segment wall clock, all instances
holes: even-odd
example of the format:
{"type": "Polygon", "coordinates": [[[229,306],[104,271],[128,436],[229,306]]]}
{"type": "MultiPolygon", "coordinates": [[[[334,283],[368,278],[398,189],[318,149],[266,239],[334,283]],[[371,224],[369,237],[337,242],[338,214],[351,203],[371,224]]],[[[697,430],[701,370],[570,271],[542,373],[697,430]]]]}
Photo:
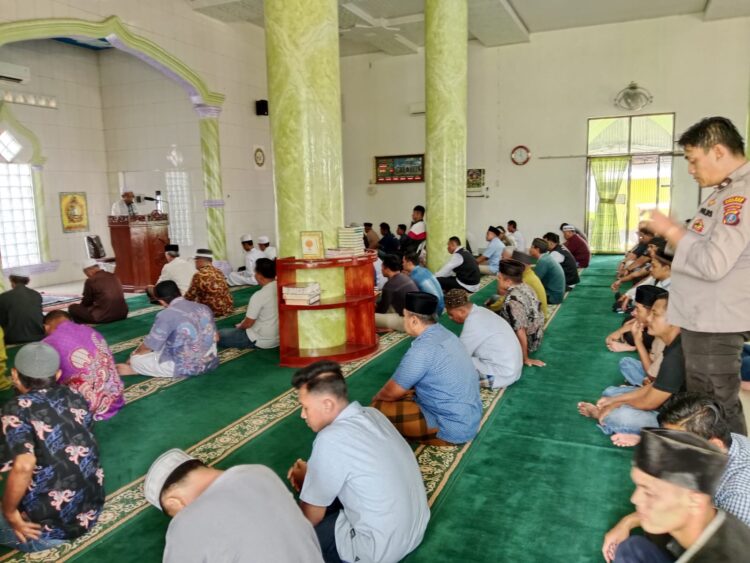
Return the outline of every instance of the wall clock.
{"type": "Polygon", "coordinates": [[[531,156],[531,152],[528,147],[522,145],[518,145],[512,149],[510,156],[513,163],[517,165],[525,165],[529,161],[531,156]]]}

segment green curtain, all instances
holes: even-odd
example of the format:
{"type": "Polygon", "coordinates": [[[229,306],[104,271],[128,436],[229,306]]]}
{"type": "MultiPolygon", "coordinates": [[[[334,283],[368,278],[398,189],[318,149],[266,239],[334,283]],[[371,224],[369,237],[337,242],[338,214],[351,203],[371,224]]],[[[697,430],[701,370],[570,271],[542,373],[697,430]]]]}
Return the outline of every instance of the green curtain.
{"type": "Polygon", "coordinates": [[[592,158],[590,162],[591,172],[595,181],[598,197],[598,203],[591,238],[592,249],[601,252],[621,251],[620,230],[617,216],[616,199],[629,165],[630,157],[605,157],[601,158],[592,158]]]}

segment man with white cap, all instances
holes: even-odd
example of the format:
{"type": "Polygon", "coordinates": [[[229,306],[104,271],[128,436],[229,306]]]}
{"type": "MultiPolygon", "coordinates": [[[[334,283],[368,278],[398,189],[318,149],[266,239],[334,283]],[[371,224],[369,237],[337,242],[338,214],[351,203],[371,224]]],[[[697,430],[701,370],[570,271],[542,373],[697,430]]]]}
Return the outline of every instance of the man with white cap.
{"type": "Polygon", "coordinates": [[[278,561],[283,562],[318,563],[322,561],[319,544],[312,526],[296,505],[292,496],[277,475],[264,465],[239,465],[224,471],[208,466],[177,448],[164,452],[151,466],[144,481],[144,496],[148,502],[172,518],[167,531],[163,563],[184,563],[192,561],[231,561],[239,563],[278,561]]]}
{"type": "Polygon", "coordinates": [[[245,253],[245,265],[235,272],[231,272],[227,278],[229,286],[253,285],[257,285],[258,283],[254,276],[255,266],[255,260],[266,257],[262,251],[254,247],[253,238],[251,234],[244,234],[241,238],[242,247],[245,253]]]}
{"type": "Polygon", "coordinates": [[[112,205],[111,211],[111,215],[116,216],[138,215],[138,211],[134,202],[135,196],[133,191],[129,190],[121,193],[121,198],[112,205]]]}
{"type": "Polygon", "coordinates": [[[195,255],[195,267],[197,271],[193,276],[190,287],[187,292],[183,295],[185,299],[207,305],[212,311],[216,317],[227,315],[233,311],[233,300],[223,273],[213,266],[213,252],[209,249],[197,249],[195,255]]]}
{"type": "Polygon", "coordinates": [[[45,550],[83,535],[95,525],[104,504],[103,471],[100,466],[98,448],[92,429],[93,421],[85,399],[67,386],[58,384],[60,357],[54,348],[44,343],[32,343],[21,348],[15,358],[12,379],[18,394],[2,407],[2,432],[4,436],[0,457],[3,472],[9,471],[2,503],[2,516],[0,520],[0,544],[28,552],[45,550]]]}
{"type": "Polygon", "coordinates": [[[116,275],[101,269],[97,261],[93,259],[87,259],[83,264],[83,271],[87,278],[85,283],[81,302],[70,306],[68,311],[74,321],[80,323],[108,323],[127,318],[128,313],[128,306],[125,300],[123,287],[116,275]]]}
{"type": "Polygon", "coordinates": [[[591,251],[585,238],[581,236],[575,226],[563,222],[561,229],[565,240],[564,244],[576,260],[578,267],[586,269],[589,265],[591,257],[591,251]]]}
{"type": "Polygon", "coordinates": [[[277,249],[270,245],[270,240],[267,236],[263,235],[258,238],[258,242],[259,248],[268,259],[275,260],[277,257],[277,249]]]}

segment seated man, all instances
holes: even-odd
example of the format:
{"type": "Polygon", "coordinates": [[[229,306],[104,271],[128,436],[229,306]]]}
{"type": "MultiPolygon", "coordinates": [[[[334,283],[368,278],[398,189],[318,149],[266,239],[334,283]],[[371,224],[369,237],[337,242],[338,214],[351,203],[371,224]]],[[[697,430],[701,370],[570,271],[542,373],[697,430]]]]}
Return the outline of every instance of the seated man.
{"type": "Polygon", "coordinates": [[[646,350],[650,352],[653,345],[654,339],[647,331],[647,318],[656,299],[660,295],[665,294],[666,290],[653,286],[644,285],[636,287],[635,298],[635,305],[631,313],[631,318],[624,321],[621,327],[607,336],[605,343],[609,350],[615,352],[626,352],[637,351],[636,344],[633,336],[634,330],[634,325],[638,325],[638,329],[643,332],[643,344],[646,350]]]}
{"type": "MultiPolygon", "coordinates": [[[[737,518],[750,527],[750,489],[747,485],[750,480],[750,441],[746,436],[730,433],[721,405],[706,395],[691,393],[684,393],[675,397],[658,416],[660,427],[688,432],[707,440],[728,456],[728,463],[713,495],[714,505],[737,518]]],[[[602,551],[606,559],[611,560],[615,558],[618,545],[627,540],[632,530],[641,526],[640,516],[634,512],[622,518],[605,536],[602,551]]]]}
{"type": "Polygon", "coordinates": [[[424,219],[425,209],[422,205],[418,205],[413,208],[411,225],[407,232],[406,241],[401,241],[400,249],[404,254],[409,253],[418,253],[419,248],[426,239],[427,234],[426,229],[426,225],[424,219]]]}
{"type": "Polygon", "coordinates": [[[579,234],[577,228],[571,225],[565,223],[560,226],[565,240],[564,244],[574,257],[579,268],[588,268],[591,257],[591,252],[587,240],[579,234]]]}
{"type": "Polygon", "coordinates": [[[407,246],[408,241],[407,228],[406,224],[399,224],[397,227],[396,235],[398,239],[400,252],[403,254],[407,246]]]}
{"type": "Polygon", "coordinates": [[[265,258],[260,258],[255,263],[255,278],[262,288],[250,297],[245,318],[233,328],[224,328],[219,330],[219,347],[228,348],[256,348],[267,349],[279,347],[279,326],[278,303],[275,261],[265,258]]]}
{"type": "Polygon", "coordinates": [[[186,377],[198,375],[216,369],[219,364],[216,345],[218,335],[211,310],[207,306],[182,298],[175,282],[166,280],[155,287],[155,293],[160,304],[166,308],[157,314],[153,326],[141,345],[132,353],[127,363],[116,365],[120,375],[144,375],[154,377],[186,377]]]}
{"type": "Polygon", "coordinates": [[[509,324],[501,317],[489,310],[475,305],[469,301],[467,292],[461,288],[446,292],[446,308],[448,316],[455,322],[463,325],[460,338],[471,357],[473,363],[479,374],[481,386],[495,389],[509,386],[520,378],[523,366],[523,356],[519,341],[509,324]]]}
{"type": "Polygon", "coordinates": [[[617,274],[618,278],[625,276],[643,267],[649,261],[648,252],[648,245],[654,237],[654,233],[650,229],[647,221],[640,221],[637,233],[638,243],[626,253],[625,257],[622,262],[618,265],[617,274]]]}
{"type": "Polygon", "coordinates": [[[560,238],[556,233],[548,232],[543,237],[548,244],[549,252],[553,259],[561,265],[565,275],[566,288],[571,289],[581,281],[578,272],[578,267],[575,259],[566,246],[560,244],[560,238]]]}
{"type": "Polygon", "coordinates": [[[477,262],[479,266],[480,273],[496,275],[498,270],[500,260],[502,259],[503,252],[505,245],[500,238],[500,230],[494,226],[490,226],[487,231],[486,238],[488,245],[482,255],[477,258],[477,262]]]}
{"type": "Polygon", "coordinates": [[[463,288],[470,292],[475,292],[479,289],[480,285],[481,274],[476,260],[470,252],[461,246],[461,241],[459,237],[454,236],[449,239],[447,246],[448,251],[451,255],[451,259],[434,274],[444,292],[450,289],[463,288]]]}
{"type": "Polygon", "coordinates": [[[129,309],[125,299],[123,287],[116,275],[102,270],[97,262],[93,258],[84,262],[83,271],[87,278],[84,285],[82,299],[80,303],[70,305],[68,311],[73,321],[80,323],[88,323],[97,324],[113,322],[127,318],[129,309]]]}
{"type": "Polygon", "coordinates": [[[379,251],[383,254],[398,254],[400,250],[400,245],[399,240],[391,231],[390,225],[383,221],[379,226],[381,237],[378,244],[379,251]]]}
{"type": "Polygon", "coordinates": [[[225,471],[209,467],[177,448],[165,452],[154,461],[147,473],[144,484],[144,496],[149,503],[172,518],[166,534],[166,544],[162,560],[166,563],[184,563],[190,561],[283,562],[322,563],[319,545],[312,526],[304,517],[284,484],[274,472],[262,465],[238,465],[225,471]]]}
{"type": "Polygon", "coordinates": [[[0,325],[0,391],[8,390],[8,389],[12,388],[12,383],[6,374],[7,368],[6,361],[7,363],[7,354],[4,341],[4,335],[2,327],[0,325]]]}
{"type": "MultiPolygon", "coordinates": [[[[165,245],[165,255],[166,263],[163,267],[159,277],[156,283],[172,280],[176,283],[183,294],[187,292],[189,288],[195,273],[195,265],[180,257],[179,246],[175,244],[165,245]]],[[[153,286],[147,286],[147,294],[154,300],[153,286]]]]}
{"type": "Polygon", "coordinates": [[[623,447],[627,447],[637,443],[641,428],[656,426],[658,411],[672,396],[685,390],[685,363],[680,340],[680,328],[667,322],[666,317],[668,294],[658,296],[648,317],[648,330],[650,334],[661,339],[665,345],[662,362],[656,378],[652,384],[641,387],[626,386],[612,387],[605,389],[596,405],[585,402],[578,403],[578,412],[584,416],[596,419],[602,432],[610,436],[614,444],[623,447]]]}
{"type": "Polygon", "coordinates": [[[525,365],[542,367],[546,364],[540,360],[530,358],[530,354],[538,349],[541,344],[544,333],[544,317],[542,313],[540,304],[531,288],[523,282],[522,275],[525,266],[521,263],[513,260],[503,260],[500,264],[498,279],[498,290],[500,294],[505,296],[503,306],[498,314],[507,321],[516,334],[522,350],[523,361],[525,365]]]}
{"type": "Polygon", "coordinates": [[[415,338],[392,377],[373,398],[373,406],[385,414],[404,437],[410,440],[436,445],[460,444],[473,439],[478,430],[482,412],[482,406],[479,393],[478,374],[468,353],[457,337],[437,322],[436,310],[437,300],[433,295],[421,292],[407,293],[404,314],[405,332],[415,338]]]}
{"type": "Polygon", "coordinates": [[[0,544],[27,552],[42,551],[82,536],[96,524],[105,500],[103,484],[104,474],[99,462],[98,446],[92,430],[93,422],[85,399],[67,386],[58,384],[60,357],[52,347],[43,343],[32,343],[21,348],[15,358],[12,379],[18,394],[2,407],[2,430],[4,437],[3,471],[10,471],[2,500],[3,516],[0,520],[0,544]]]}
{"type": "Polygon", "coordinates": [[[714,507],[712,497],[719,486],[728,461],[726,454],[704,439],[689,432],[658,428],[644,429],[642,440],[635,453],[631,477],[636,486],[630,501],[635,505],[642,529],[652,535],[665,535],[669,542],[665,551],[645,536],[631,536],[615,547],[616,553],[605,552],[605,560],[619,563],[666,562],[674,561],[700,563],[736,562],[745,561],[750,550],[750,528],[729,513],[714,507]]]}
{"type": "Polygon", "coordinates": [[[89,326],[73,323],[68,313],[61,310],[56,310],[47,314],[44,321],[46,336],[43,342],[53,347],[59,353],[61,374],[58,383],[69,386],[85,398],[94,421],[110,419],[124,406],[123,383],[117,371],[114,359],[105,339],[101,334],[89,326]]]}
{"type": "Polygon", "coordinates": [[[315,527],[325,561],[329,563],[345,561],[391,562],[400,561],[421,543],[430,515],[421,474],[412,450],[388,420],[378,410],[348,401],[346,381],[337,362],[319,361],[295,373],[291,384],[298,390],[302,417],[313,432],[317,433],[309,462],[298,460],[288,472],[288,477],[293,488],[300,491],[300,506],[305,516],[315,527]]]}
{"type": "Polygon", "coordinates": [[[547,295],[547,300],[549,304],[561,304],[564,297],[566,286],[565,279],[565,275],[561,265],[552,258],[548,251],[548,243],[543,239],[535,237],[529,250],[530,255],[538,261],[535,267],[535,272],[545,288],[547,295]]]}
{"type": "MultiPolygon", "coordinates": [[[[531,266],[532,262],[532,257],[525,253],[506,247],[503,252],[503,259],[511,259],[520,262],[524,265],[524,270],[522,278],[523,283],[527,284],[533,291],[540,303],[541,309],[546,322],[549,318],[549,312],[546,291],[541,281],[536,274],[531,266]]],[[[501,310],[505,300],[505,296],[498,293],[489,299],[485,304],[491,311],[497,313],[501,310]]]]}
{"type": "Polygon", "coordinates": [[[363,223],[364,230],[365,248],[373,250],[377,250],[378,248],[380,239],[377,234],[373,229],[373,224],[370,222],[363,223]]]}
{"type": "Polygon", "coordinates": [[[514,243],[515,248],[521,251],[526,251],[527,247],[525,236],[517,229],[517,222],[514,220],[509,220],[507,223],[507,231],[515,244],[514,243]]]}
{"type": "Polygon", "coordinates": [[[386,328],[404,332],[403,312],[406,293],[418,291],[418,287],[410,277],[402,272],[402,260],[397,255],[389,254],[382,259],[382,273],[387,279],[375,309],[375,323],[377,328],[386,328]]]}
{"type": "Polygon", "coordinates": [[[40,341],[44,336],[42,302],[41,294],[27,287],[30,280],[27,276],[11,275],[9,278],[11,289],[0,294],[0,326],[5,334],[5,341],[6,345],[40,341]]]}
{"type": "Polygon", "coordinates": [[[615,312],[628,310],[634,298],[637,287],[651,285],[669,290],[671,283],[671,268],[673,255],[667,253],[662,250],[657,250],[652,255],[649,271],[649,275],[644,278],[636,285],[631,288],[618,300],[615,308],[615,312]]]}
{"type": "Polygon", "coordinates": [[[419,256],[412,253],[404,255],[402,262],[403,270],[412,280],[416,284],[419,291],[432,294],[438,299],[436,313],[439,317],[444,309],[444,294],[439,282],[432,272],[425,267],[419,264],[419,256]]]}
{"type": "Polygon", "coordinates": [[[265,257],[262,251],[254,247],[253,239],[251,234],[246,234],[241,237],[241,242],[244,253],[244,258],[245,264],[235,272],[231,272],[227,277],[227,281],[229,286],[257,285],[258,283],[254,276],[255,266],[255,260],[265,257]]]}
{"type": "Polygon", "coordinates": [[[277,256],[277,249],[270,245],[270,240],[267,236],[263,235],[258,238],[258,245],[260,250],[265,256],[267,258],[271,260],[276,260],[277,256]]]}
{"type": "Polygon", "coordinates": [[[213,257],[212,251],[208,249],[197,249],[195,257],[195,266],[197,270],[193,277],[190,288],[184,295],[185,299],[206,305],[210,308],[215,317],[219,317],[231,314],[233,310],[233,300],[227,284],[226,279],[221,271],[214,267],[212,263],[213,257]]]}

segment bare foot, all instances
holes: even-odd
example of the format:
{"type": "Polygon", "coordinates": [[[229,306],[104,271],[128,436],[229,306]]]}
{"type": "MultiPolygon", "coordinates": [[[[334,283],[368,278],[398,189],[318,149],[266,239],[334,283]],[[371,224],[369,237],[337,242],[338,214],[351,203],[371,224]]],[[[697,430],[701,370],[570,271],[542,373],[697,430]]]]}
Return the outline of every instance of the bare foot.
{"type": "Polygon", "coordinates": [[[635,347],[623,342],[619,342],[615,341],[608,345],[609,349],[614,352],[626,352],[635,351],[636,349],[635,347]]]}
{"type": "Polygon", "coordinates": [[[119,375],[121,376],[134,375],[139,375],[130,365],[131,364],[123,363],[121,364],[116,364],[116,368],[119,375]]]}
{"type": "Polygon", "coordinates": [[[586,417],[595,418],[599,418],[599,408],[595,405],[591,403],[585,402],[579,402],[577,406],[580,414],[586,417]]]}
{"type": "Polygon", "coordinates": [[[750,381],[742,381],[741,384],[741,389],[744,391],[750,391],[750,381]]]}
{"type": "Polygon", "coordinates": [[[611,436],[611,440],[613,444],[619,447],[633,447],[640,443],[641,439],[640,435],[634,434],[617,433],[611,436]]]}

